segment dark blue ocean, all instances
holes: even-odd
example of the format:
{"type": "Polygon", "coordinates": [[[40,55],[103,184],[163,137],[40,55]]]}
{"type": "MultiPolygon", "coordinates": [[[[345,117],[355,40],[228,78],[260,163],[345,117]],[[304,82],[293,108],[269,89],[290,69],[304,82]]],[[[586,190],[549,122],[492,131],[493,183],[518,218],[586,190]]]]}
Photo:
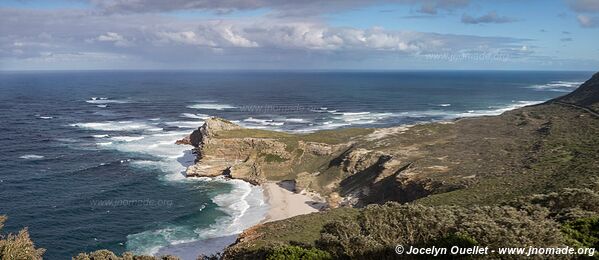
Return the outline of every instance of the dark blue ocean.
{"type": "Polygon", "coordinates": [[[140,253],[157,253],[208,252],[216,250],[242,230],[260,221],[266,209],[260,189],[243,182],[201,178],[185,179],[181,173],[194,159],[188,147],[175,145],[174,141],[189,133],[210,116],[219,116],[249,127],[295,132],[305,132],[346,127],[380,127],[469,116],[492,115],[518,107],[545,101],[571,91],[591,76],[592,72],[419,71],[411,72],[156,72],[103,72],[0,72],[0,214],[8,215],[5,231],[15,232],[27,226],[36,245],[47,249],[45,259],[68,259],[80,252],[105,248],[118,252],[130,250],[140,253]]]}

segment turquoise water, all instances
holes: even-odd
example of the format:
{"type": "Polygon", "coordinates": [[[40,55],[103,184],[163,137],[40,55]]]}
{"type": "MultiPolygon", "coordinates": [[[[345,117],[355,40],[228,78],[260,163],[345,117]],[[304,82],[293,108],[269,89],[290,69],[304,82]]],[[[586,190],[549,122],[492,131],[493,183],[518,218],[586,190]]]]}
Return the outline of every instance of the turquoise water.
{"type": "Polygon", "coordinates": [[[188,134],[209,116],[220,116],[248,127],[294,132],[304,132],[345,127],[379,127],[468,116],[491,115],[528,104],[538,103],[569,92],[590,76],[591,72],[250,72],[140,72],[1,72],[0,78],[0,213],[9,215],[6,231],[16,231],[27,225],[37,245],[48,249],[45,255],[47,259],[66,259],[80,252],[105,248],[119,252],[130,250],[140,253],[174,252],[182,255],[200,252],[213,252],[232,240],[235,234],[260,220],[266,209],[260,189],[239,181],[183,178],[182,171],[195,159],[188,147],[174,145],[174,141],[188,134]]]}

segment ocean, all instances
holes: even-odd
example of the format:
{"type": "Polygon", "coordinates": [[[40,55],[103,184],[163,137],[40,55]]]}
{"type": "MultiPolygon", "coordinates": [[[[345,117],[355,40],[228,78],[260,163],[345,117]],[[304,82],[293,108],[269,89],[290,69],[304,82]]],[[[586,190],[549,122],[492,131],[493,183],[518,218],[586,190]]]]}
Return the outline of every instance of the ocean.
{"type": "Polygon", "coordinates": [[[68,259],[76,254],[105,248],[120,253],[126,251],[147,254],[175,253],[195,260],[195,254],[216,252],[235,239],[235,235],[263,218],[268,206],[264,201],[261,189],[239,180],[185,178],[181,172],[195,160],[190,148],[173,143],[201,125],[210,116],[222,117],[247,127],[300,133],[347,127],[382,127],[496,114],[522,106],[538,103],[570,92],[591,76],[593,72],[473,71],[333,72],[327,71],[302,72],[250,71],[57,71],[53,72],[0,72],[0,213],[9,216],[4,232],[16,232],[26,226],[36,245],[47,249],[45,259],[68,259]]]}

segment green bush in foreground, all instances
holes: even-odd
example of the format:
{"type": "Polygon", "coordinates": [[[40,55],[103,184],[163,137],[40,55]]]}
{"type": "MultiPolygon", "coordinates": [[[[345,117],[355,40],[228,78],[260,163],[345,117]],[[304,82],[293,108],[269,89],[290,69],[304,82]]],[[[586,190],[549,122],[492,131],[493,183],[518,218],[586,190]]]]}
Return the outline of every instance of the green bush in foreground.
{"type": "Polygon", "coordinates": [[[327,252],[318,249],[312,248],[307,249],[297,246],[281,246],[283,247],[278,247],[268,254],[266,259],[269,260],[321,260],[332,259],[331,255],[327,252]]]}
{"type": "MultiPolygon", "coordinates": [[[[5,236],[0,234],[0,259],[5,260],[21,260],[25,259],[30,260],[35,260],[42,259],[42,256],[46,249],[35,248],[34,244],[31,240],[28,232],[26,228],[15,234],[9,234],[5,236]]],[[[7,218],[6,216],[0,216],[0,232],[7,218]]]]}
{"type": "Polygon", "coordinates": [[[562,229],[565,234],[569,242],[574,245],[580,247],[590,247],[599,248],[599,217],[595,217],[591,218],[584,218],[569,222],[563,225],[562,229]]]}
{"type": "Polygon", "coordinates": [[[118,256],[114,253],[108,250],[98,250],[88,254],[86,253],[81,253],[75,257],[73,257],[73,260],[178,260],[178,257],[170,256],[163,256],[159,257],[140,255],[135,255],[130,252],[125,252],[122,256],[118,256]]]}
{"type": "Polygon", "coordinates": [[[331,252],[335,257],[344,258],[390,258],[397,257],[393,249],[396,245],[426,247],[434,246],[439,247],[450,247],[454,245],[463,245],[467,246],[480,245],[492,247],[539,247],[558,246],[564,244],[564,237],[560,231],[558,223],[547,218],[548,211],[540,211],[533,214],[511,207],[475,207],[469,208],[444,206],[436,207],[430,207],[418,205],[388,203],[384,205],[373,205],[366,207],[355,221],[337,221],[326,224],[317,243],[319,249],[331,252]]]}

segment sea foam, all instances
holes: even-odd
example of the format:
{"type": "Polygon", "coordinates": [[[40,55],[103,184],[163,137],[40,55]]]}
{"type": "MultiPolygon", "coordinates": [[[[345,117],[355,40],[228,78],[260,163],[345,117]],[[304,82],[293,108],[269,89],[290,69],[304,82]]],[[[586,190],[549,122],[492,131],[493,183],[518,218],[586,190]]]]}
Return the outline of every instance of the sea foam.
{"type": "Polygon", "coordinates": [[[238,108],[237,107],[226,104],[222,104],[204,103],[199,103],[201,104],[196,104],[188,106],[186,107],[194,109],[215,110],[219,110],[232,109],[238,108]]]}
{"type": "Polygon", "coordinates": [[[541,91],[546,91],[563,92],[565,93],[570,92],[581,85],[584,82],[570,81],[552,81],[552,82],[544,84],[539,85],[535,85],[528,87],[530,88],[541,91]]]}
{"type": "Polygon", "coordinates": [[[143,122],[127,121],[106,121],[104,122],[99,122],[79,123],[71,124],[71,126],[93,130],[104,131],[136,131],[140,130],[151,131],[161,131],[162,129],[152,125],[143,122]]]}
{"type": "Polygon", "coordinates": [[[28,155],[23,155],[19,157],[20,159],[31,160],[39,160],[44,158],[44,156],[32,154],[26,154],[28,155]]]}
{"type": "Polygon", "coordinates": [[[108,103],[121,104],[128,103],[131,101],[127,100],[114,100],[107,98],[103,97],[97,98],[99,97],[93,97],[88,100],[86,100],[87,103],[96,104],[110,104],[108,103]]]}

